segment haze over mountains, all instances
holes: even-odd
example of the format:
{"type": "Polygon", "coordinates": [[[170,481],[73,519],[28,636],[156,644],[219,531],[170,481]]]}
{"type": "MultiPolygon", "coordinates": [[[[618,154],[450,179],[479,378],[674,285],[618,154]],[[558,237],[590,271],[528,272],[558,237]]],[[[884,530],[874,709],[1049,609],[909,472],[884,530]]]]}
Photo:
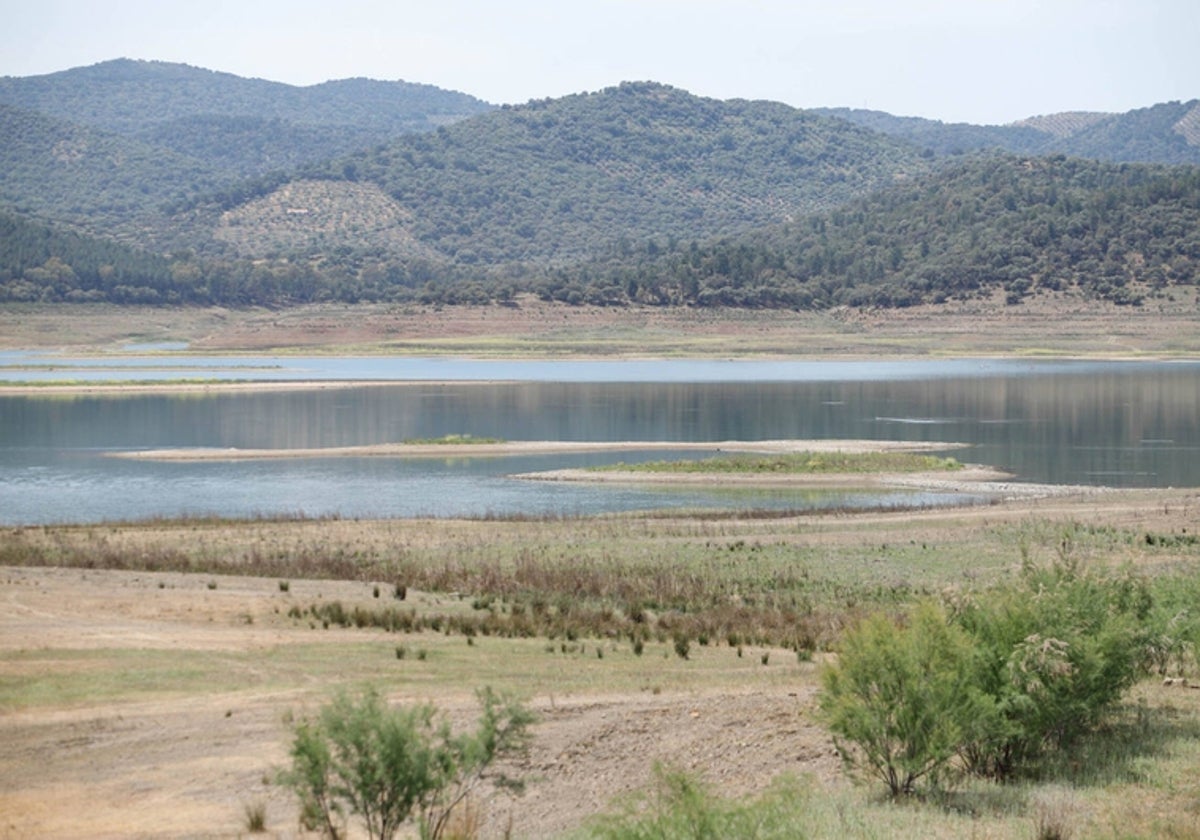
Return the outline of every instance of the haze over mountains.
{"type": "Polygon", "coordinates": [[[1073,113],[1035,117],[1010,126],[974,126],[846,109],[799,110],[779,103],[706,99],[653,82],[623,83],[602,91],[497,108],[467,95],[423,85],[353,79],[300,88],[180,65],[123,59],[38,77],[0,78],[0,299],[174,302],[283,303],[332,298],[495,302],[525,290],[572,302],[767,306],[898,305],[1005,289],[1009,302],[1070,287],[1128,304],[1196,280],[1200,257],[1200,101],[1163,103],[1122,114],[1073,113]]]}

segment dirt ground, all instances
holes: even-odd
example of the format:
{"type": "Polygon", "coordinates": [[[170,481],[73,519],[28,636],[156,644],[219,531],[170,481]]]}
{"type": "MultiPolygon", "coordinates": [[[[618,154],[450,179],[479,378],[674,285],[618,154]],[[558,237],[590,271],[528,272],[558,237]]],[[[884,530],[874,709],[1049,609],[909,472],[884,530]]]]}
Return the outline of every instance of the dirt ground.
{"type": "MultiPolygon", "coordinates": [[[[266,782],[286,761],[287,731],[283,716],[325,698],[324,687],[300,681],[284,688],[228,691],[168,691],[116,702],[88,698],[0,711],[0,837],[234,837],[244,832],[244,805],[267,802],[270,837],[299,836],[295,803],[285,790],[266,782]]],[[[811,721],[815,665],[800,679],[793,664],[789,680],[683,691],[645,690],[582,694],[541,686],[528,703],[539,717],[529,754],[500,768],[526,782],[522,795],[492,791],[486,802],[482,836],[546,837],[580,825],[588,816],[609,808],[618,794],[647,789],[655,760],[702,774],[727,794],[760,792],[780,772],[795,771],[838,783],[840,768],[827,735],[811,721]]],[[[208,590],[208,577],[111,571],[3,568],[0,643],[4,665],[0,681],[20,681],[25,674],[89,667],[86,653],[167,651],[186,656],[227,656],[250,668],[238,654],[261,652],[263,669],[271,669],[272,652],[291,643],[311,644],[314,632],[272,619],[267,604],[279,595],[277,580],[221,577],[219,590],[208,590]],[[260,616],[247,627],[246,615],[260,616]]],[[[437,704],[457,718],[475,714],[473,697],[451,693],[437,696],[437,704]]],[[[298,582],[294,586],[320,587],[325,598],[361,595],[362,583],[298,582]]],[[[396,703],[428,699],[421,688],[417,697],[391,694],[396,703]]],[[[381,647],[395,644],[395,637],[371,633],[381,647]]],[[[346,634],[315,634],[337,642],[346,634]]]]}
{"type": "Polygon", "coordinates": [[[841,310],[810,312],[634,307],[573,307],[524,297],[517,306],[428,307],[391,305],[309,305],[282,310],[202,308],[143,308],[102,305],[0,305],[0,349],[53,349],[74,352],[104,352],[132,342],[188,342],[191,349],[206,352],[262,352],[286,349],[301,351],[415,353],[461,352],[474,355],[585,356],[697,355],[702,356],[934,356],[1007,354],[1122,357],[1200,355],[1200,313],[1194,289],[1180,288],[1141,307],[1119,307],[1066,294],[1035,298],[1019,306],[1005,306],[1002,300],[977,300],[895,310],[841,310]]]}

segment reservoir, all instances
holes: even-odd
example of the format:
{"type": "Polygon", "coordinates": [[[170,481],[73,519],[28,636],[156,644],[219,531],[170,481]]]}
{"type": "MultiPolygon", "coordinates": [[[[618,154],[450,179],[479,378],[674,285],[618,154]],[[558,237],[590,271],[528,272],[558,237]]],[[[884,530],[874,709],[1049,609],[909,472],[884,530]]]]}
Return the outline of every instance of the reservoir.
{"type": "Polygon", "coordinates": [[[317,457],[263,461],[153,462],[109,457],[113,452],[168,448],[318,448],[390,443],[455,434],[515,441],[697,441],[858,438],[970,444],[951,453],[963,461],[1000,466],[1021,481],[1135,487],[1200,486],[1200,363],[961,360],[862,362],[671,360],[605,361],[495,361],[369,357],[219,357],[131,354],[75,359],[20,353],[0,353],[0,379],[11,381],[359,381],[372,384],[276,390],[0,394],[0,523],[96,522],[162,516],[573,516],[625,510],[734,509],[938,504],[962,499],[912,491],[735,490],[550,484],[512,479],[514,473],[654,458],[704,457],[702,453],[639,452],[409,459],[317,457]]]}

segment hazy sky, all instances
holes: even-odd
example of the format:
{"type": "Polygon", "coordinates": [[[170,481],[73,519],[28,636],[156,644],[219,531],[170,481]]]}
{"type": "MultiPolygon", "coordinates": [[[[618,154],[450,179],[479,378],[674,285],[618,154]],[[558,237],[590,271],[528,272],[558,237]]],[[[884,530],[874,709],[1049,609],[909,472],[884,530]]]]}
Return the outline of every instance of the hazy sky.
{"type": "Polygon", "coordinates": [[[121,57],[164,60],[301,85],[354,76],[428,83],[466,92],[494,103],[513,103],[603,88],[627,80],[655,80],[711,97],[772,99],[799,107],[850,106],[953,121],[1003,123],[1029,116],[1068,110],[1122,111],[1166,101],[1200,98],[1200,0],[739,0],[428,0],[324,0],[0,0],[0,75],[36,75],[121,57]]]}

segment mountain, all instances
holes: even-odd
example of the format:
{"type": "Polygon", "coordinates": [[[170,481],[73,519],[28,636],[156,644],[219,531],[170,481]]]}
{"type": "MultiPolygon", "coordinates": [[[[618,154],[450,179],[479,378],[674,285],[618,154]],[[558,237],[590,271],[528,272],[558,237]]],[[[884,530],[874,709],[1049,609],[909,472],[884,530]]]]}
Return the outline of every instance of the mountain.
{"type": "Polygon", "coordinates": [[[556,273],[541,282],[544,296],[566,299],[572,290],[584,300],[626,295],[651,301],[701,305],[828,307],[838,305],[901,306],[1002,293],[1012,305],[1032,294],[1069,291],[1124,304],[1137,304],[1172,287],[1200,283],[1200,168],[1108,163],[1063,157],[980,156],[911,182],[854,201],[838,209],[793,223],[632,261],[610,261],[556,273]]]}
{"type": "Polygon", "coordinates": [[[897,117],[883,112],[842,108],[813,109],[820,113],[841,118],[894,137],[901,138],[939,156],[956,155],[971,151],[998,150],[1022,154],[1063,154],[1112,162],[1200,164],[1200,99],[1184,103],[1176,102],[1162,103],[1120,114],[1073,112],[1033,117],[1005,126],[982,126],[949,123],[913,117],[897,117]]]}
{"type": "MultiPolygon", "coordinates": [[[[930,168],[912,147],[839,120],[809,114],[778,103],[705,99],[658,83],[627,83],[603,91],[507,107],[423,135],[403,136],[375,149],[301,171],[300,179],[373,185],[410,221],[406,232],[444,259],[469,266],[525,261],[560,263],[577,260],[625,242],[638,243],[659,235],[689,240],[745,230],[827,208],[930,168]]],[[[266,212],[279,203],[266,194],[259,202],[227,206],[221,224],[262,230],[260,241],[272,241],[280,215],[266,212]]],[[[352,245],[349,228],[372,221],[348,216],[342,234],[344,244],[352,245]]],[[[248,240],[242,256],[262,256],[248,240]]],[[[328,245],[331,233],[320,231],[328,245]]]]}
{"type": "Polygon", "coordinates": [[[1085,125],[1075,132],[1050,144],[1047,151],[1114,162],[1147,162],[1200,165],[1200,99],[1184,103],[1170,102],[1111,116],[1085,125]]]}
{"type": "Polygon", "coordinates": [[[173,64],[120,60],[39,77],[0,80],[0,234],[20,243],[0,241],[0,299],[85,299],[276,304],[320,300],[502,301],[521,289],[572,302],[766,306],[897,305],[1002,291],[1014,303],[1043,290],[1070,289],[1128,304],[1195,278],[1200,252],[1195,153],[1200,147],[1200,101],[1165,103],[1117,115],[1070,113],[1031,118],[1011,126],[969,126],[852,110],[805,111],[772,102],[708,99],[653,82],[627,82],[601,91],[498,108],[436,88],[354,79],[301,88],[173,64]],[[1141,159],[1184,166],[1130,164],[1141,159]]]}
{"type": "Polygon", "coordinates": [[[352,79],[299,87],[171,63],[120,59],[41,76],[0,78],[0,103],[138,140],[193,157],[232,176],[247,177],[347,153],[390,140],[398,134],[429,131],[494,107],[468,95],[419,84],[352,79]]]}

